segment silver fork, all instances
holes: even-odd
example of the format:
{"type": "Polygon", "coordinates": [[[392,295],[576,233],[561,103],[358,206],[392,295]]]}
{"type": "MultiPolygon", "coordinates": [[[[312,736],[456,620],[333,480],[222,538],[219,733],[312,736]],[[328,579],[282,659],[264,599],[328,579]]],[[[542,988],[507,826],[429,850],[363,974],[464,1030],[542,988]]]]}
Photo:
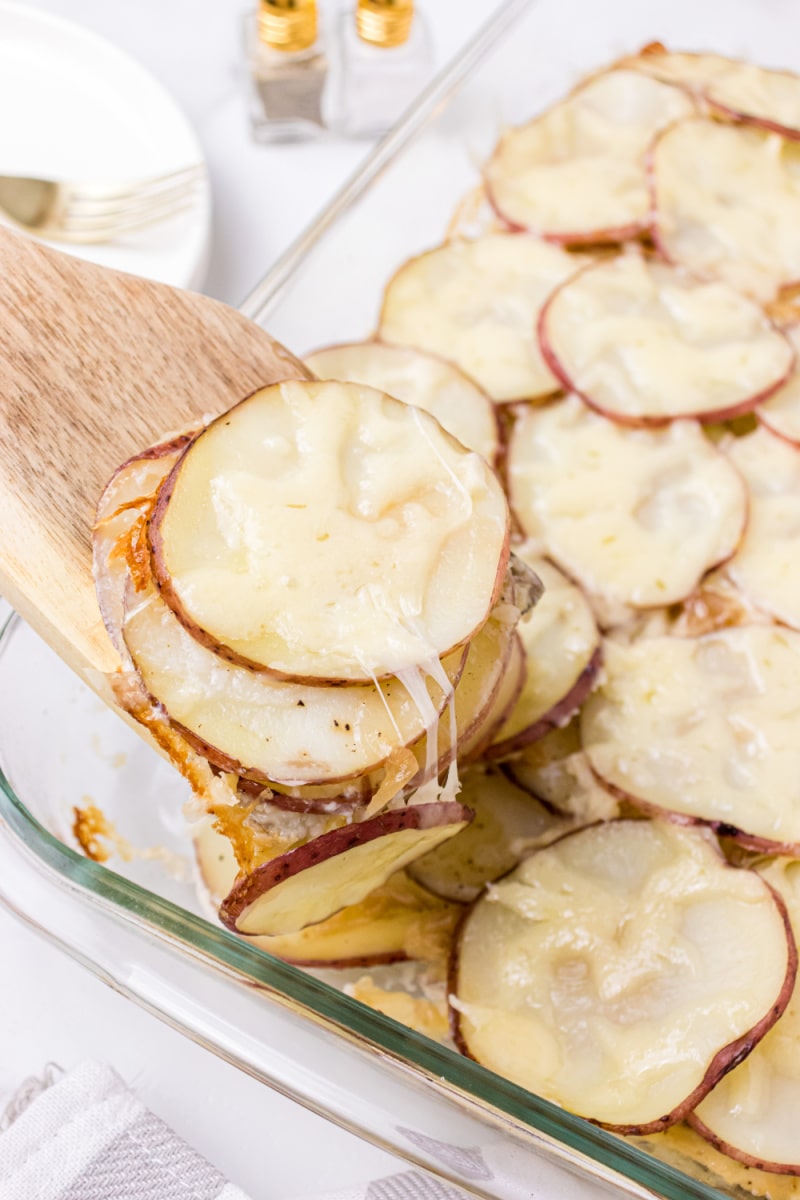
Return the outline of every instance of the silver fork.
{"type": "Polygon", "coordinates": [[[108,242],[126,234],[166,220],[191,206],[197,188],[205,175],[204,165],[197,164],[166,174],[141,180],[109,184],[95,181],[60,181],[0,175],[0,209],[14,224],[45,239],[84,244],[108,242]]]}

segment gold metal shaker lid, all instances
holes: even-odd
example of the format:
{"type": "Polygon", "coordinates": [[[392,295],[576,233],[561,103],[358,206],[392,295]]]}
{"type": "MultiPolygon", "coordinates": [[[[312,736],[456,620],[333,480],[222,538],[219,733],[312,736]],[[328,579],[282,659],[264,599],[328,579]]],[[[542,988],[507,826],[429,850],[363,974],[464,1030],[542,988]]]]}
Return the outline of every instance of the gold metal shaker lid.
{"type": "Polygon", "coordinates": [[[260,39],[273,49],[288,52],[299,52],[312,46],[317,38],[317,9],[316,0],[259,0],[258,21],[258,30],[260,39]]]}
{"type": "Polygon", "coordinates": [[[364,41],[376,46],[387,48],[399,46],[407,41],[410,33],[414,12],[414,0],[358,0],[356,16],[357,35],[364,41]]]}

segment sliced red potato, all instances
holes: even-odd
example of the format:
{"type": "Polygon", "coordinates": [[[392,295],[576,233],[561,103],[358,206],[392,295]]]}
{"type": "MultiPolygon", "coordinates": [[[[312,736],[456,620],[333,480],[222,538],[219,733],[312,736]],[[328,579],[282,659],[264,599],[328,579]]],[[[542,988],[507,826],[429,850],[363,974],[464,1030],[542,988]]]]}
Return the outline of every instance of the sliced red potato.
{"type": "Polygon", "coordinates": [[[456,836],[412,863],[408,869],[412,878],[436,895],[452,902],[470,902],[475,900],[486,884],[497,880],[520,862],[531,850],[564,833],[573,823],[563,818],[557,818],[528,793],[519,788],[495,767],[472,767],[461,778],[460,801],[474,812],[473,820],[456,836]]]}
{"type": "Polygon", "coordinates": [[[199,430],[195,428],[176,434],[130,458],[115,471],[106,486],[97,505],[94,524],[95,528],[103,527],[116,518],[120,518],[132,508],[136,509],[145,501],[154,497],[161,483],[179,456],[199,430]]]}
{"type": "Polygon", "coordinates": [[[581,730],[584,752],[603,783],[645,811],[659,811],[683,822],[703,822],[755,849],[800,854],[800,751],[797,686],[800,675],[800,634],[779,627],[751,625],[731,628],[697,638],[653,637],[626,646],[607,641],[604,648],[604,679],[582,710],[581,730]]]}
{"type": "Polygon", "coordinates": [[[484,622],[503,584],[508,556],[508,512],[501,486],[485,460],[461,446],[429,414],[354,383],[288,381],[259,391],[217,419],[194,440],[162,486],[150,526],[153,572],[163,597],[195,639],[233,661],[295,682],[370,682],[434,660],[465,643],[484,622]]]}
{"type": "Polygon", "coordinates": [[[220,831],[213,816],[204,816],[191,829],[196,861],[200,880],[210,900],[215,906],[219,905],[232,888],[240,872],[236,854],[230,838],[220,831]]]}
{"type": "Polygon", "coordinates": [[[767,69],[750,63],[713,54],[672,52],[661,46],[646,47],[639,56],[624,63],[629,69],[641,71],[653,78],[685,87],[704,99],[717,112],[734,120],[758,126],[777,132],[788,138],[800,139],[800,78],[792,72],[767,69]]]}
{"type": "Polygon", "coordinates": [[[716,278],[763,301],[772,299],[781,289],[800,281],[800,146],[777,135],[738,125],[725,125],[709,119],[694,118],[678,122],[658,136],[651,152],[650,164],[653,201],[653,238],[668,261],[683,265],[700,276],[716,278]]]}
{"type": "Polygon", "coordinates": [[[794,347],[754,302],[723,283],[698,281],[682,269],[632,253],[585,268],[556,291],[540,314],[539,341],[547,362],[568,390],[574,390],[588,405],[615,421],[634,426],[658,425],[684,416],[713,421],[731,418],[753,409],[785,383],[795,363],[794,347]]]}
{"type": "Polygon", "coordinates": [[[502,764],[502,771],[515,783],[555,812],[574,817],[582,824],[611,819],[619,815],[619,800],[599,784],[582,749],[579,717],[575,717],[565,726],[553,729],[536,742],[527,746],[513,759],[502,764]]]}
{"type": "Polygon", "coordinates": [[[445,359],[410,347],[392,346],[376,341],[331,346],[318,350],[305,357],[306,365],[321,379],[332,379],[370,386],[431,413],[444,428],[468,448],[480,454],[490,463],[494,464],[499,448],[499,429],[497,416],[488,394],[459,368],[445,359]]]}
{"type": "MultiPolygon", "coordinates": [[[[437,960],[449,943],[460,912],[459,908],[440,899],[401,872],[393,876],[359,903],[343,909],[325,921],[292,934],[253,938],[254,945],[287,961],[307,966],[361,967],[414,958],[437,960]]],[[[203,882],[217,906],[231,889],[239,872],[230,842],[214,828],[213,821],[204,821],[193,834],[199,870],[203,882]]]]}
{"type": "Polygon", "coordinates": [[[192,637],[152,586],[138,596],[129,585],[123,633],[128,651],[149,693],[157,699],[173,723],[197,740],[207,758],[220,768],[261,781],[293,785],[347,780],[378,768],[396,748],[418,741],[435,722],[460,674],[466,653],[459,649],[443,660],[441,682],[419,670],[415,681],[405,672],[406,686],[397,677],[373,686],[328,687],[289,683],[226,661],[192,637]]]}
{"type": "Polygon", "coordinates": [[[541,310],[550,293],[586,261],[535,237],[517,233],[495,233],[467,241],[451,241],[405,263],[389,282],[384,297],[378,335],[387,342],[414,346],[449,358],[476,380],[496,402],[537,398],[558,391],[560,384],[545,363],[533,333],[541,310]]]}
{"type": "Polygon", "coordinates": [[[746,482],[750,498],[748,525],[742,542],[727,567],[728,574],[747,599],[759,608],[795,629],[800,629],[800,450],[762,427],[749,436],[732,440],[727,449],[729,457],[746,482]]]}
{"type": "MultiPolygon", "coordinates": [[[[800,446],[800,370],[797,365],[784,385],[765,402],[760,405],[756,414],[760,422],[778,436],[800,446]]],[[[784,331],[795,351],[796,359],[800,351],[800,325],[794,325],[784,331]]]]}
{"type": "Polygon", "coordinates": [[[796,972],[796,954],[783,905],[757,874],[729,866],[709,832],[652,821],[624,820],[592,826],[568,835],[531,856],[510,875],[490,887],[465,919],[454,951],[452,987],[456,1038],[464,1051],[490,1069],[580,1115],[620,1132],[655,1132],[681,1120],[768,1031],[788,1003],[796,972]]]}
{"type": "MultiPolygon", "coordinates": [[[[776,1173],[800,1175],[800,1148],[797,1135],[797,1115],[800,1110],[800,993],[796,988],[788,1006],[777,1023],[746,1060],[726,1075],[689,1118],[693,1128],[721,1151],[748,1165],[776,1173]]],[[[778,859],[755,868],[759,874],[782,897],[795,930],[800,930],[800,861],[778,859]]]]}
{"type": "Polygon", "coordinates": [[[515,553],[527,561],[544,583],[545,592],[535,609],[519,624],[518,632],[525,651],[526,671],[523,687],[508,717],[496,732],[484,756],[493,759],[507,757],[567,721],[582,704],[594,685],[601,663],[600,635],[590,606],[583,592],[547,560],[537,557],[529,547],[517,547],[515,553]]]}
{"type": "Polygon", "coordinates": [[[687,94],[633,71],[618,68],[591,78],[550,110],[522,127],[511,129],[502,136],[485,172],[487,189],[500,215],[512,225],[565,244],[621,241],[639,234],[649,222],[649,200],[644,155],[654,135],[669,123],[695,113],[695,105],[687,94]]]}
{"type": "MultiPolygon", "coordinates": [[[[150,587],[149,553],[143,534],[160,485],[193,435],[187,432],[155,446],[126,462],[112,477],[99,502],[93,534],[94,573],[99,604],[108,631],[121,656],[125,672],[112,680],[118,705],[146,727],[156,743],[207,802],[231,804],[232,792],[223,779],[210,770],[202,747],[184,737],[184,732],[170,726],[163,710],[145,689],[125,644],[123,633],[126,589],[150,587]]],[[[332,803],[329,797],[340,797],[348,785],[338,785],[323,804],[318,799],[289,802],[294,811],[331,813],[352,809],[359,797],[348,795],[349,803],[332,803]]],[[[264,784],[257,783],[255,795],[264,790],[264,784]]]]}
{"type": "Polygon", "coordinates": [[[470,734],[459,742],[458,755],[460,762],[469,763],[481,760],[497,732],[511,713],[524,687],[527,675],[526,653],[518,632],[513,639],[504,673],[494,697],[485,709],[481,718],[475,724],[470,734]]]}
{"type": "Polygon", "coordinates": [[[738,472],[706,438],[696,422],[681,421],[659,430],[628,429],[592,413],[574,396],[541,408],[527,407],[519,411],[509,446],[508,471],[512,509],[527,536],[540,539],[549,558],[591,593],[618,604],[645,608],[675,603],[690,594],[706,571],[732,555],[746,526],[747,494],[738,472]]]}
{"type": "MultiPolygon", "coordinates": [[[[134,552],[128,538],[138,523],[143,529],[159,487],[172,468],[190,439],[187,434],[158,445],[127,461],[116,471],[107,485],[98,503],[93,530],[93,569],[97,598],[104,624],[113,644],[123,658],[127,657],[122,634],[124,615],[124,579],[130,572],[130,560],[134,552]]],[[[142,551],[145,568],[149,571],[147,546],[143,544],[142,551]]]]}
{"type": "Polygon", "coordinates": [[[636,71],[663,82],[687,89],[697,96],[702,94],[706,86],[718,76],[729,72],[735,60],[720,55],[702,52],[671,51],[658,41],[647,45],[637,54],[621,60],[621,66],[628,70],[636,71]]]}
{"type": "Polygon", "coordinates": [[[331,831],[258,867],[254,872],[237,881],[219,908],[221,921],[232,930],[249,935],[269,935],[290,934],[323,921],[345,907],[359,903],[397,871],[463,829],[473,814],[457,802],[416,805],[383,813],[368,820],[331,831]]]}
{"type": "Polygon", "coordinates": [[[756,126],[793,140],[800,140],[800,78],[792,72],[767,70],[749,63],[730,61],[730,70],[718,74],[704,89],[704,98],[717,112],[736,121],[756,126]]]}
{"type": "Polygon", "coordinates": [[[240,776],[238,786],[239,795],[267,801],[274,807],[288,812],[329,814],[350,812],[366,805],[379,786],[381,771],[377,770],[349,780],[332,784],[276,785],[273,781],[268,785],[262,781],[240,776]]]}

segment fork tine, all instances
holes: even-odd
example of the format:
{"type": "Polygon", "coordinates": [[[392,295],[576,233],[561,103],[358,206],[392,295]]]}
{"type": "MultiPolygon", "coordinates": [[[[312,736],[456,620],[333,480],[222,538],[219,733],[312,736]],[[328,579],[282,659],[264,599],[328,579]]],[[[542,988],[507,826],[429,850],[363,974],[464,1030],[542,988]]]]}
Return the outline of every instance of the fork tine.
{"type": "Polygon", "coordinates": [[[126,182],[115,185],[87,182],[70,186],[67,193],[69,203],[84,203],[120,201],[142,197],[170,186],[193,185],[205,176],[205,168],[202,163],[193,165],[144,180],[126,182]]]}
{"type": "Polygon", "coordinates": [[[179,204],[172,203],[155,209],[149,209],[133,214],[108,220],[88,222],[66,220],[53,230],[52,236],[62,240],[87,243],[111,241],[118,236],[136,231],[163,222],[192,208],[192,200],[188,198],[179,204]]]}
{"type": "Polygon", "coordinates": [[[70,200],[63,210],[62,219],[89,222],[101,221],[105,219],[123,218],[129,214],[144,213],[150,210],[179,202],[184,198],[195,193],[199,180],[190,180],[160,190],[124,199],[118,198],[109,201],[99,199],[75,201],[70,200]]]}

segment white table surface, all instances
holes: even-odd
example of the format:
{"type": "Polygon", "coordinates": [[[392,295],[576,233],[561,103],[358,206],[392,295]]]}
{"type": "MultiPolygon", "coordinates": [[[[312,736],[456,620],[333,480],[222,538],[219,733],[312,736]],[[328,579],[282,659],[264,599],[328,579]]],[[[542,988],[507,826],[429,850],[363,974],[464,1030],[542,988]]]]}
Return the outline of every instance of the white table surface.
{"type": "MultiPolygon", "coordinates": [[[[0,1098],[51,1059],[67,1068],[91,1056],[112,1063],[149,1106],[255,1199],[275,1200],[343,1188],[403,1169],[403,1164],[264,1087],[181,1036],[109,989],[0,911],[0,1098]]],[[[206,289],[210,295],[237,305],[288,243],[306,226],[366,152],[364,143],[334,142],[287,147],[258,147],[249,142],[238,62],[242,0],[31,0],[32,5],[83,24],[133,54],[168,87],[197,129],[209,164],[214,194],[214,242],[206,289]]],[[[476,0],[426,0],[440,63],[453,54],[477,27],[490,7],[476,0]]]]}

